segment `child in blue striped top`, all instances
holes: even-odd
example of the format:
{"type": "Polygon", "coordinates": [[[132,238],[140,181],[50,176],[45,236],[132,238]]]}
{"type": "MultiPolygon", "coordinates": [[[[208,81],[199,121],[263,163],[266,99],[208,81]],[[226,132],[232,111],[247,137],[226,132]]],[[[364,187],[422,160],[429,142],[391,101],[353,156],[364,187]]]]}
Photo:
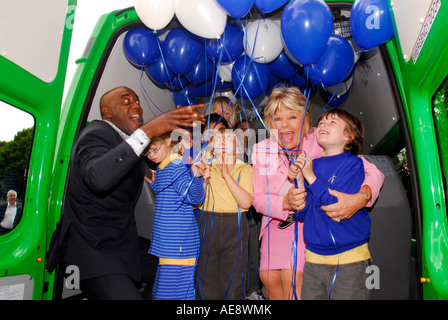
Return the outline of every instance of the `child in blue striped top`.
{"type": "Polygon", "coordinates": [[[160,137],[152,138],[147,155],[150,160],[159,164],[155,174],[155,179],[150,186],[156,194],[155,201],[155,213],[149,253],[159,257],[159,264],[153,289],[153,297],[157,300],[163,299],[178,300],[191,300],[195,299],[194,282],[194,272],[196,261],[199,255],[199,232],[193,211],[193,206],[202,203],[205,197],[203,178],[209,178],[210,168],[206,168],[204,160],[199,163],[192,164],[190,169],[183,162],[181,156],[172,152],[172,144],[170,135],[166,134],[160,137]]]}

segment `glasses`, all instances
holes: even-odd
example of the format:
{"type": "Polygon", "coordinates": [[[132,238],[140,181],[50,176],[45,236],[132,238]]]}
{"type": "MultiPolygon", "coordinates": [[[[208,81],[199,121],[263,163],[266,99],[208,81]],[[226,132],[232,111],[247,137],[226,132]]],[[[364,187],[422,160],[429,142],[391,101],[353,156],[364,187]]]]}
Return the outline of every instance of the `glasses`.
{"type": "Polygon", "coordinates": [[[148,156],[159,151],[162,145],[159,145],[159,147],[148,151],[146,154],[146,156],[148,156]]]}

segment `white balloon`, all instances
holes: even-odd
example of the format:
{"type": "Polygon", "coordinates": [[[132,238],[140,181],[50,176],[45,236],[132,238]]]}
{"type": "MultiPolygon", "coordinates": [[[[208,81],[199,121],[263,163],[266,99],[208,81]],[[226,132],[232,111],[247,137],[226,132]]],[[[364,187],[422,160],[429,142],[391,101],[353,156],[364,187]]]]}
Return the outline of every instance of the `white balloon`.
{"type": "Polygon", "coordinates": [[[289,51],[285,43],[284,44],[283,36],[282,38],[282,42],[285,53],[290,60],[296,64],[301,66],[302,68],[303,66],[289,51]]]}
{"type": "Polygon", "coordinates": [[[353,75],[350,76],[350,77],[340,84],[329,87],[326,88],[329,93],[333,95],[334,93],[337,98],[346,93],[351,87],[353,83],[353,75]]]}
{"type": "Polygon", "coordinates": [[[172,19],[174,15],[174,0],[136,0],[135,7],[136,12],[142,22],[148,27],[154,30],[158,30],[162,29],[168,25],[172,19]]]}
{"type": "Polygon", "coordinates": [[[227,20],[227,14],[214,0],[175,0],[175,14],[181,24],[188,30],[194,34],[204,38],[208,38],[212,39],[220,37],[224,31],[227,20]]]}
{"type": "Polygon", "coordinates": [[[354,63],[355,65],[358,61],[360,57],[361,53],[361,48],[359,48],[356,44],[353,39],[349,39],[349,42],[353,49],[354,53],[354,63]]]}
{"type": "Polygon", "coordinates": [[[279,56],[283,49],[283,45],[280,25],[274,21],[269,19],[254,21],[248,24],[245,37],[243,41],[246,54],[257,62],[262,63],[268,63],[273,61],[279,56]]]}
{"type": "Polygon", "coordinates": [[[220,78],[221,79],[226,82],[232,82],[232,76],[233,62],[224,64],[221,64],[218,69],[218,74],[220,78]]]}

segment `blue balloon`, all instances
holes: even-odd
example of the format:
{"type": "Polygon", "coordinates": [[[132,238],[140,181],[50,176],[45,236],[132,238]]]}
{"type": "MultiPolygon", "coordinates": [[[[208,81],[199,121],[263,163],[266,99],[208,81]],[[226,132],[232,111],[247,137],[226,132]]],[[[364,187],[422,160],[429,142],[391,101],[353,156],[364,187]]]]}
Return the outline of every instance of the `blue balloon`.
{"type": "Polygon", "coordinates": [[[241,55],[244,51],[244,47],[243,43],[244,33],[241,24],[236,21],[232,21],[227,23],[225,29],[223,33],[219,39],[208,39],[206,42],[206,52],[208,57],[213,61],[218,61],[222,50],[222,54],[221,61],[223,63],[232,62],[241,55]]]}
{"type": "Polygon", "coordinates": [[[147,28],[142,26],[134,28],[128,31],[124,38],[123,43],[123,48],[124,54],[128,61],[133,65],[137,67],[145,67],[149,65],[153,64],[160,55],[158,44],[157,35],[152,31],[147,28]]]}
{"type": "Polygon", "coordinates": [[[289,59],[284,50],[280,53],[280,54],[274,61],[270,62],[270,67],[271,73],[279,78],[284,79],[289,79],[291,78],[295,75],[299,68],[299,66],[289,59]]]}
{"type": "Polygon", "coordinates": [[[232,71],[232,82],[234,87],[244,99],[255,99],[265,92],[270,80],[270,68],[268,64],[261,64],[254,61],[244,54],[234,62],[234,65],[232,71]]]}
{"type": "Polygon", "coordinates": [[[163,44],[162,51],[169,67],[176,74],[184,74],[191,70],[198,62],[202,55],[204,46],[199,37],[195,35],[183,28],[174,28],[167,35],[163,44]]]}
{"type": "Polygon", "coordinates": [[[282,81],[280,81],[276,83],[271,87],[268,87],[266,91],[266,95],[269,96],[273,93],[272,92],[275,88],[284,87],[290,87],[290,84],[287,83],[282,81]]]}
{"type": "Polygon", "coordinates": [[[255,5],[261,12],[265,13],[269,13],[276,10],[282,6],[287,2],[290,0],[255,0],[255,5]]]}
{"type": "Polygon", "coordinates": [[[338,96],[327,91],[322,87],[320,87],[319,91],[321,96],[325,102],[329,105],[333,107],[337,107],[341,106],[348,96],[351,89],[347,90],[344,94],[338,96]]]}
{"type": "Polygon", "coordinates": [[[171,83],[167,85],[169,90],[170,89],[175,90],[179,90],[183,88],[188,84],[188,80],[184,77],[182,76],[178,76],[180,77],[175,77],[171,82],[171,83]]]}
{"type": "Polygon", "coordinates": [[[163,57],[159,57],[159,59],[157,59],[155,63],[145,68],[145,71],[150,79],[151,79],[155,82],[162,85],[166,85],[170,86],[170,82],[174,79],[175,75],[169,68],[167,65],[165,68],[165,65],[163,61],[163,57]]]}
{"type": "Polygon", "coordinates": [[[315,63],[320,57],[326,49],[328,39],[332,33],[333,29],[333,16],[331,11],[327,4],[322,0],[294,0],[287,5],[283,11],[281,18],[281,30],[285,45],[292,56],[299,62],[304,65],[315,63]]]}
{"type": "Polygon", "coordinates": [[[196,99],[197,98],[210,96],[212,94],[213,88],[212,84],[209,82],[207,82],[203,84],[198,86],[189,85],[189,97],[196,99]]]}
{"type": "Polygon", "coordinates": [[[328,46],[324,53],[317,62],[309,67],[311,81],[319,81],[321,85],[328,86],[332,86],[340,83],[346,79],[352,71],[354,64],[354,54],[353,49],[349,42],[346,39],[336,35],[332,35],[328,41],[328,46]]]}
{"type": "Polygon", "coordinates": [[[312,86],[310,87],[302,88],[300,89],[301,91],[307,99],[311,100],[317,92],[319,88],[318,86],[312,86]]]}
{"type": "Polygon", "coordinates": [[[303,75],[304,73],[304,78],[308,80],[311,85],[315,85],[319,83],[320,83],[320,77],[316,70],[311,67],[314,65],[306,65],[308,66],[304,66],[304,70],[303,75]]]}
{"type": "Polygon", "coordinates": [[[244,17],[251,9],[254,4],[255,0],[215,0],[226,12],[227,14],[233,18],[239,19],[240,18],[244,17]]]}
{"type": "Polygon", "coordinates": [[[307,81],[305,77],[298,72],[292,77],[291,81],[294,85],[300,88],[306,87],[307,83],[307,81]]]}
{"type": "Polygon", "coordinates": [[[280,82],[280,79],[271,72],[270,78],[269,81],[267,88],[268,89],[272,88],[273,87],[279,82],[280,82]]]}
{"type": "Polygon", "coordinates": [[[361,48],[368,50],[384,43],[394,36],[394,30],[388,4],[386,0],[356,0],[352,7],[350,17],[350,24],[352,36],[356,44],[361,48]]]}
{"type": "Polygon", "coordinates": [[[218,81],[216,85],[216,89],[218,89],[222,91],[224,91],[232,88],[233,86],[232,82],[227,82],[219,80],[218,81]]]}
{"type": "Polygon", "coordinates": [[[212,62],[208,59],[204,51],[202,56],[198,62],[193,68],[193,69],[186,73],[186,77],[191,84],[197,85],[205,82],[206,81],[210,80],[214,72],[214,66],[212,62]]]}
{"type": "Polygon", "coordinates": [[[187,86],[182,89],[183,90],[174,91],[173,94],[174,101],[176,106],[180,105],[181,106],[187,106],[193,104],[197,104],[198,102],[198,100],[189,96],[189,86],[187,86]]]}

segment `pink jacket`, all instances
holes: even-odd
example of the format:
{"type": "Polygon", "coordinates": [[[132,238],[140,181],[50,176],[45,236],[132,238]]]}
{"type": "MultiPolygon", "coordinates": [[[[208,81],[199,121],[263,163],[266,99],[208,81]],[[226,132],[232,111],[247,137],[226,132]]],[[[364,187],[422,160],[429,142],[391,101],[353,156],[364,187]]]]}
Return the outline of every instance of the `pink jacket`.
{"type": "MultiPolygon", "coordinates": [[[[260,237],[262,237],[268,224],[268,214],[270,219],[285,220],[290,212],[287,210],[283,210],[283,200],[284,196],[279,194],[280,189],[282,185],[287,178],[289,165],[285,158],[279,154],[280,147],[274,139],[269,138],[260,142],[254,146],[252,157],[253,171],[254,199],[253,205],[257,211],[263,215],[260,237]]],[[[366,175],[363,185],[367,185],[371,188],[372,194],[372,199],[368,202],[367,207],[372,206],[378,196],[384,181],[384,174],[377,169],[377,167],[366,160],[361,156],[364,164],[366,175]]],[[[303,145],[303,149],[311,159],[318,158],[322,156],[323,149],[318,145],[315,132],[315,129],[304,138],[303,145]]]]}

